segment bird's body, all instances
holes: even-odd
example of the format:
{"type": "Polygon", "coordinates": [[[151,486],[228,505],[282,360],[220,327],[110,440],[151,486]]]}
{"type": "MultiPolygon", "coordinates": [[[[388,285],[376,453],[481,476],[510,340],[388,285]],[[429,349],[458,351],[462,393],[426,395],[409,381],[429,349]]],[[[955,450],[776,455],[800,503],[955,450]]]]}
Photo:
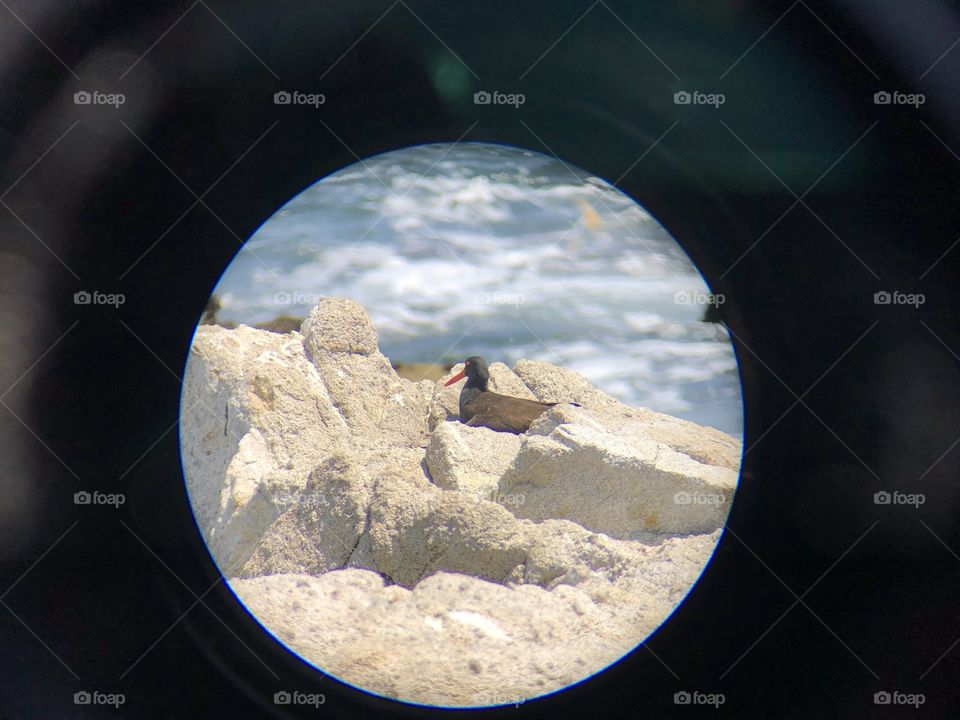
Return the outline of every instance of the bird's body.
{"type": "Polygon", "coordinates": [[[460,394],[459,401],[460,421],[470,426],[482,426],[497,431],[518,434],[523,433],[529,428],[533,421],[557,403],[548,403],[502,395],[488,390],[489,372],[486,361],[482,357],[474,356],[465,361],[463,370],[445,383],[446,387],[465,377],[469,379],[460,394]]]}

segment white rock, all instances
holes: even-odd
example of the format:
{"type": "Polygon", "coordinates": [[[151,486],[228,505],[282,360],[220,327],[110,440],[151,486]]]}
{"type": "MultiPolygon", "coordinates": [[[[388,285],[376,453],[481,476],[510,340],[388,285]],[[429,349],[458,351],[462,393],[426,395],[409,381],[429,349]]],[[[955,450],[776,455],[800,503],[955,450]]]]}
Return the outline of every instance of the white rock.
{"type": "Polygon", "coordinates": [[[266,627],[307,660],[344,681],[387,696],[424,704],[466,706],[522,701],[580,681],[626,654],[667,618],[690,589],[714,550],[736,481],[741,445],[721,432],[617,402],[574,373],[542,363],[518,362],[515,373],[499,363],[491,364],[492,390],[514,396],[584,405],[557,405],[521,436],[464,426],[457,421],[459,385],[401,380],[377,348],[376,334],[362,306],[330,297],[311,310],[299,333],[278,334],[246,328],[198,327],[184,380],[181,438],[186,481],[199,526],[215,559],[235,590],[266,627]],[[726,494],[721,504],[673,502],[677,491],[726,494]]]}
{"type": "Polygon", "coordinates": [[[433,481],[443,489],[467,492],[488,499],[496,492],[500,478],[510,466],[520,448],[520,439],[512,433],[496,432],[483,427],[471,427],[455,421],[440,423],[433,432],[426,454],[426,462],[433,481]]]}
{"type": "Polygon", "coordinates": [[[585,409],[556,407],[550,410],[522,441],[520,452],[499,482],[499,495],[523,495],[525,501],[514,509],[515,516],[539,520],[565,517],[586,528],[618,538],[640,538],[650,533],[705,533],[720,527],[726,518],[738,476],[729,468],[703,464],[649,437],[640,422],[631,425],[632,433],[607,431],[601,424],[602,418],[585,409]],[[549,430],[547,435],[537,434],[549,430]]]}
{"type": "MultiPolygon", "coordinates": [[[[376,573],[349,568],[320,575],[282,575],[234,580],[230,585],[250,611],[295,652],[335,678],[380,695],[413,703],[459,707],[517,703],[565,688],[606,667],[636,647],[671,612],[675,603],[656,583],[634,580],[619,589],[609,582],[596,580],[591,594],[575,587],[561,586],[552,591],[535,586],[506,586],[466,575],[441,572],[424,579],[412,590],[385,583],[376,573]],[[647,601],[640,603],[628,593],[644,593],[647,601]]],[[[696,562],[684,562],[681,554],[665,552],[656,562],[688,585],[696,580],[701,566],[700,555],[713,547],[717,537],[708,537],[699,543],[696,562]]]]}
{"type": "Polygon", "coordinates": [[[643,433],[656,440],[709,465],[718,465],[739,471],[742,449],[740,442],[721,431],[643,408],[633,408],[592,387],[584,377],[574,371],[537,361],[521,360],[516,363],[515,372],[531,389],[539,399],[546,402],[577,403],[592,411],[591,416],[599,418],[603,427],[612,432],[632,434],[639,428],[643,433]]]}

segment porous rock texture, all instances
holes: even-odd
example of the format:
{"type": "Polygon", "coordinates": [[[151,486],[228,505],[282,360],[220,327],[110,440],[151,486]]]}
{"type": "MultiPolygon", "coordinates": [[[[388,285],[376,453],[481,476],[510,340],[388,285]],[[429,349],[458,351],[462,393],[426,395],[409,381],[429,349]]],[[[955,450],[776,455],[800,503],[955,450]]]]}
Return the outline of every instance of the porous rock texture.
{"type": "Polygon", "coordinates": [[[376,333],[363,307],[349,300],[327,297],[314,307],[298,332],[281,334],[246,328],[198,327],[184,379],[180,441],[188,490],[204,538],[234,591],[261,622],[302,657],[341,680],[393,699],[430,705],[467,706],[515,703],[557,690],[588,677],[632,650],[673,611],[699,576],[718,542],[736,484],[741,443],[714,429],[618,402],[574,372],[539,362],[519,361],[512,371],[500,362],[490,364],[492,391],[557,403],[520,436],[461,425],[456,418],[459,387],[401,379],[378,349],[376,333]]]}

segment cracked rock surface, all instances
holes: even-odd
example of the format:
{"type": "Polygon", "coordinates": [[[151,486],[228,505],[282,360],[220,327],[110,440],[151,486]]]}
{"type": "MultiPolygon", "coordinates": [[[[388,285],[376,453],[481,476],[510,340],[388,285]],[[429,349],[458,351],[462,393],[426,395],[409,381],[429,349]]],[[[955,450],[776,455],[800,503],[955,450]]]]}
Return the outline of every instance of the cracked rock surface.
{"type": "Polygon", "coordinates": [[[534,361],[491,365],[492,389],[506,394],[563,403],[548,411],[522,436],[463,426],[456,420],[458,387],[400,379],[378,348],[376,333],[363,308],[352,301],[327,297],[312,310],[298,333],[280,334],[248,328],[198,327],[183,384],[181,442],[187,487],[201,531],[217,563],[242,601],[272,632],[306,660],[345,682],[394,699],[433,705],[470,706],[518,702],[560,689],[594,674],[633,649],[668,616],[695,583],[715,548],[735,490],[741,450],[739,441],[716,430],[618,402],[574,372],[534,361]]]}

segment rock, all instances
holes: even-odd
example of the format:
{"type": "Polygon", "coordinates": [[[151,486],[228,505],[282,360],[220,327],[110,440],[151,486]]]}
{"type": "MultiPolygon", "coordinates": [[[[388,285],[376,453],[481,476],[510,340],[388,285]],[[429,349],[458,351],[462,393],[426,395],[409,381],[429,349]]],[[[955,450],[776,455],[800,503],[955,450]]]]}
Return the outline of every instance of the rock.
{"type": "Polygon", "coordinates": [[[669,614],[684,595],[665,592],[669,586],[686,587],[695,582],[719,535],[715,534],[688,541],[671,541],[648,553],[644,573],[626,574],[616,583],[597,578],[577,584],[560,584],[549,590],[536,585],[505,585],[462,574],[439,572],[422,580],[412,589],[385,584],[381,575],[357,569],[331,571],[319,577],[287,574],[232,581],[231,587],[251,612],[294,651],[334,677],[374,693],[412,703],[458,707],[517,703],[570,686],[621,658],[625,651],[634,648],[669,614]]]}
{"type": "Polygon", "coordinates": [[[717,431],[622,403],[593,388],[585,378],[544,363],[518,362],[514,372],[500,363],[491,364],[492,390],[519,397],[564,402],[543,415],[521,436],[458,423],[458,387],[400,378],[377,347],[376,333],[361,305],[329,297],[314,307],[298,332],[279,334],[241,326],[231,330],[208,324],[197,329],[184,380],[181,440],[186,482],[199,527],[219,567],[241,599],[269,629],[305,659],[346,682],[383,695],[422,704],[465,706],[520,701],[561,689],[590,676],[629,652],[668,617],[696,580],[715,548],[735,485],[740,443],[717,431]],[[701,496],[724,492],[723,503],[677,502],[678,492],[701,496]]]}
{"type": "Polygon", "coordinates": [[[377,485],[370,511],[370,540],[376,568],[395,583],[412,588],[424,578],[438,571],[458,572],[502,583],[523,562],[527,552],[527,539],[521,531],[521,523],[500,505],[458,493],[444,492],[432,486],[418,489],[394,476],[391,482],[382,482],[377,485]]]}
{"type": "MultiPolygon", "coordinates": [[[[648,538],[651,534],[704,533],[720,527],[727,516],[738,474],[724,464],[727,459],[718,453],[722,466],[703,462],[673,448],[686,448],[696,440],[685,426],[668,426],[629,413],[601,398],[596,411],[566,404],[556,406],[535,421],[526,435],[518,436],[455,422],[442,422],[435,427],[425,458],[432,480],[443,489],[474,493],[486,499],[505,500],[517,517],[541,520],[552,518],[568,518],[588,529],[622,539],[648,538]],[[660,440],[666,437],[674,446],[660,440]]],[[[580,392],[579,399],[591,401],[588,392],[580,392]]],[[[697,455],[703,458],[712,457],[709,451],[697,455]]]]}
{"type": "Polygon", "coordinates": [[[568,403],[574,402],[601,414],[601,424],[612,432],[630,434],[640,431],[656,440],[705,464],[723,466],[739,472],[742,449],[740,442],[720,431],[642,408],[633,408],[592,387],[582,375],[571,370],[553,366],[542,362],[521,360],[516,363],[515,372],[530,388],[540,401],[568,403]]]}
{"type": "Polygon", "coordinates": [[[572,370],[560,368],[541,361],[519,360],[513,369],[517,377],[536,394],[536,399],[544,402],[577,403],[587,407],[605,408],[610,407],[629,408],[600,390],[595,389],[584,376],[572,370]]]}
{"type": "Polygon", "coordinates": [[[305,346],[314,358],[323,356],[323,351],[352,353],[364,355],[369,355],[378,352],[377,335],[364,308],[356,302],[338,298],[323,298],[310,312],[301,329],[305,339],[305,346]]]}
{"type": "MultiPolygon", "coordinates": [[[[375,337],[371,325],[360,326],[366,312],[353,302],[324,300],[303,324],[308,335],[271,333],[241,326],[231,331],[217,326],[200,326],[193,342],[184,380],[181,438],[186,481],[200,526],[222,572],[229,577],[245,574],[243,568],[267,535],[267,530],[294,504],[302,502],[309,474],[336,455],[357,466],[380,452],[425,478],[420,462],[427,439],[426,420],[433,383],[401,381],[377,349],[365,354],[323,348],[370,348],[365,342],[375,337]],[[353,339],[347,342],[322,337],[322,331],[338,332],[346,323],[352,323],[353,339]],[[342,323],[335,320],[335,307],[343,311],[342,323]]],[[[286,542],[306,547],[312,542],[309,522],[300,528],[301,539],[286,535],[286,542]]],[[[247,571],[262,567],[262,555],[247,571]]],[[[293,522],[288,515],[280,527],[293,522]]]]}
{"type": "Polygon", "coordinates": [[[512,463],[520,448],[520,439],[515,434],[494,432],[482,427],[471,427],[458,422],[445,422],[438,425],[432,434],[426,454],[426,462],[433,481],[442,489],[469,492],[489,500],[497,489],[499,480],[512,463]]]}
{"type": "Polygon", "coordinates": [[[286,497],[278,492],[271,497],[272,503],[281,513],[255,545],[255,549],[240,574],[246,577],[277,573],[304,573],[319,574],[347,566],[358,546],[362,534],[367,530],[371,488],[368,483],[343,456],[333,456],[310,472],[303,491],[286,497]]]}
{"type": "Polygon", "coordinates": [[[607,613],[574,587],[556,593],[509,588],[464,575],[437,573],[412,590],[384,585],[380,576],[361,570],[340,570],[320,577],[283,575],[237,581],[232,586],[246,606],[293,651],[313,661],[323,672],[377,694],[409,702],[458,707],[520,702],[579,681],[593,667],[615,661],[622,638],[604,629],[607,613]],[[579,638],[575,646],[569,643],[570,636],[579,638]]]}
{"type": "Polygon", "coordinates": [[[726,518],[737,479],[737,473],[727,468],[704,464],[655,440],[643,432],[643,425],[635,422],[632,433],[608,431],[602,424],[602,416],[584,409],[558,406],[552,409],[531,428],[511,466],[499,481],[499,494],[522,495],[525,501],[514,509],[515,516],[533,519],[568,518],[588,529],[622,539],[638,538],[650,533],[704,533],[720,527],[726,518]]]}
{"type": "Polygon", "coordinates": [[[182,455],[186,481],[197,519],[213,555],[226,576],[236,575],[270,525],[279,517],[280,510],[263,491],[273,485],[302,487],[310,470],[344,445],[349,435],[346,424],[332,403],[321,399],[326,392],[321,380],[303,353],[302,340],[298,334],[282,335],[240,327],[231,331],[217,326],[199,327],[188,360],[184,381],[181,426],[182,455]]]}

